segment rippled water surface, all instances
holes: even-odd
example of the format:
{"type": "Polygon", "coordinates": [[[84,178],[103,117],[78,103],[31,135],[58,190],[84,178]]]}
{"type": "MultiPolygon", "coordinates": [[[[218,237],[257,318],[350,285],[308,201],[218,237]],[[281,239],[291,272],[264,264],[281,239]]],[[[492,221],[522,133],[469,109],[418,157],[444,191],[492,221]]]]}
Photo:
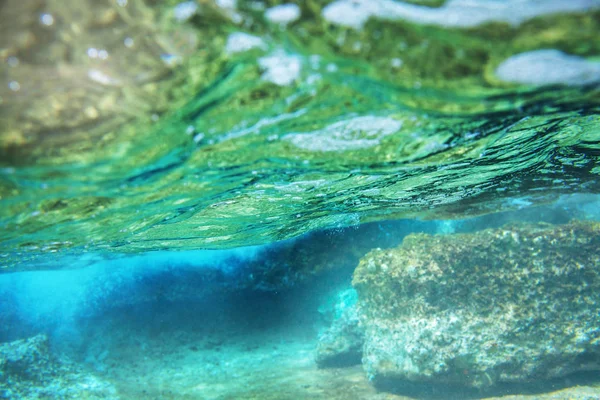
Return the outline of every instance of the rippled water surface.
{"type": "Polygon", "coordinates": [[[599,92],[600,70],[600,1],[412,1],[307,1],[280,5],[278,1],[209,1],[188,2],[7,0],[0,4],[1,109],[0,148],[0,207],[2,266],[10,271],[26,267],[48,252],[73,255],[99,251],[127,253],[161,249],[181,250],[255,245],[293,237],[321,228],[344,227],[366,222],[412,217],[429,219],[460,218],[550,202],[567,193],[598,193],[600,142],[599,92]]]}
{"type": "Polygon", "coordinates": [[[600,0],[92,0],[0,0],[0,399],[218,399],[463,400],[467,399],[592,400],[600,396],[600,0]]]}

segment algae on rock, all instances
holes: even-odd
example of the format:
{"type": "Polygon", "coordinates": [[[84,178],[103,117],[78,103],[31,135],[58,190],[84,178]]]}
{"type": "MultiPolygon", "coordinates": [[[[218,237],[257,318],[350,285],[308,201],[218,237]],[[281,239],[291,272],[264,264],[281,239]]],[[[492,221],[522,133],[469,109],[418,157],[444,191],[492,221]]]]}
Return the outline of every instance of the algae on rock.
{"type": "Polygon", "coordinates": [[[119,398],[113,385],[81,370],[76,365],[65,359],[60,358],[51,353],[48,336],[42,334],[29,338],[0,344],[0,398],[55,399],[115,399],[119,398]]]}
{"type": "Polygon", "coordinates": [[[399,247],[389,250],[375,249],[362,259],[354,274],[353,284],[358,293],[359,320],[365,331],[363,365],[375,384],[405,383],[429,383],[484,388],[506,383],[511,384],[563,377],[572,373],[600,369],[600,224],[596,222],[572,222],[564,225],[520,224],[476,233],[439,236],[420,234],[408,235],[399,247]]]}

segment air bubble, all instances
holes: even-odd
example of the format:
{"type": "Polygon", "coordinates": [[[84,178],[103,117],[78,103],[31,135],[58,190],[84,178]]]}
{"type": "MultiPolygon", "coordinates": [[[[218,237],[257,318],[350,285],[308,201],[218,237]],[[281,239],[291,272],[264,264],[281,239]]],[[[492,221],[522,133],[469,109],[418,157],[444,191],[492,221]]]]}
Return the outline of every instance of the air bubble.
{"type": "Polygon", "coordinates": [[[98,58],[98,54],[99,54],[98,50],[95,48],[88,48],[87,53],[88,57],[93,58],[98,58]]]}
{"type": "Polygon", "coordinates": [[[7,60],[7,64],[11,67],[15,67],[19,65],[19,60],[18,58],[14,56],[9,56],[7,60]]]}
{"type": "Polygon", "coordinates": [[[49,26],[53,25],[54,21],[54,17],[50,14],[48,13],[44,13],[40,15],[40,21],[43,25],[48,26],[49,26]]]}
{"type": "Polygon", "coordinates": [[[20,90],[20,84],[16,81],[10,81],[8,85],[9,89],[15,92],[20,90]]]}

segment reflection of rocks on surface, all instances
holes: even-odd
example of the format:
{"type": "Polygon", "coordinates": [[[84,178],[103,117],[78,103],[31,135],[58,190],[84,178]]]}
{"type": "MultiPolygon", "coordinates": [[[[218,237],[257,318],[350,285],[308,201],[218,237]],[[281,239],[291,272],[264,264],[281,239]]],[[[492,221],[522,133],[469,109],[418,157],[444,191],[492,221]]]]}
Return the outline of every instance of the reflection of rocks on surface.
{"type": "Polygon", "coordinates": [[[22,155],[50,155],[69,154],[61,146],[72,150],[73,142],[79,142],[78,150],[92,148],[102,139],[107,140],[111,131],[134,117],[148,117],[151,112],[163,112],[172,100],[168,84],[172,79],[172,67],[164,57],[179,58],[196,49],[197,35],[183,26],[175,26],[159,19],[157,12],[140,0],[121,2],[10,0],[3,5],[3,17],[0,26],[0,73],[6,77],[0,86],[0,96],[3,108],[0,112],[3,128],[0,132],[0,154],[16,163],[23,162],[22,155]]]}
{"type": "MultiPolygon", "coordinates": [[[[132,253],[165,249],[222,248],[260,244],[287,239],[318,229],[343,227],[365,222],[399,218],[459,218],[549,202],[561,195],[579,192],[598,193],[597,110],[594,92],[584,88],[533,90],[505,85],[491,69],[511,55],[537,48],[567,49],[575,56],[589,58],[599,53],[600,10],[538,19],[511,28],[500,24],[448,32],[403,21],[369,21],[360,32],[327,25],[323,1],[276,8],[282,0],[268,2],[123,0],[106,2],[41,0],[5,0],[0,22],[0,135],[0,217],[5,225],[0,238],[11,250],[2,261],[2,273],[39,263],[50,252],[65,256],[95,253],[132,253]]],[[[512,19],[529,5],[546,15],[547,2],[514,0],[520,10],[498,5],[512,19]]],[[[556,2],[550,10],[588,10],[572,6],[589,1],[556,2]]],[[[422,4],[446,4],[438,0],[417,0],[422,4]]],[[[442,23],[446,20],[451,3],[442,9],[442,23]]],[[[499,17],[478,8],[477,15],[499,17]]],[[[462,1],[461,11],[474,2],[462,1]]]]}
{"type": "Polygon", "coordinates": [[[390,250],[374,250],[363,258],[355,272],[353,284],[358,292],[359,318],[365,329],[363,364],[369,375],[377,383],[423,382],[484,387],[505,383],[523,383],[561,377],[572,373],[600,369],[600,253],[600,224],[590,222],[576,222],[554,227],[543,224],[513,226],[471,234],[436,236],[421,234],[407,236],[400,247],[390,250]]]}
{"type": "Polygon", "coordinates": [[[0,398],[17,399],[25,398],[30,399],[79,399],[83,398],[92,399],[117,399],[116,392],[112,385],[84,372],[80,371],[76,366],[65,360],[57,358],[51,354],[47,337],[42,334],[31,338],[0,344],[0,398]]]}

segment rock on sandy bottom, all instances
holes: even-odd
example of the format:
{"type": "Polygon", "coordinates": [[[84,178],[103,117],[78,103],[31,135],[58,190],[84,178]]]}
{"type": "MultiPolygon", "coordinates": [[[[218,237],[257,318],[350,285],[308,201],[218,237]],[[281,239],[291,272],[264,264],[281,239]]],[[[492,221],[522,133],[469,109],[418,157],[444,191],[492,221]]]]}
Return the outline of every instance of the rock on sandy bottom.
{"type": "Polygon", "coordinates": [[[357,308],[353,306],[346,309],[339,318],[335,319],[330,327],[323,333],[319,337],[316,352],[315,360],[318,366],[322,368],[327,367],[342,367],[355,365],[361,362],[364,339],[364,331],[358,324],[357,308]]]}
{"type": "Polygon", "coordinates": [[[574,222],[564,225],[517,225],[470,234],[439,236],[416,234],[407,236],[401,246],[390,250],[373,250],[362,259],[354,274],[353,284],[357,291],[360,323],[365,330],[363,364],[369,376],[376,383],[426,383],[476,388],[487,388],[504,384],[519,384],[563,377],[576,372],[600,370],[600,243],[600,224],[592,222],[574,222]]]}
{"type": "Polygon", "coordinates": [[[0,344],[0,399],[102,399],[109,400],[118,399],[115,388],[110,384],[82,371],[78,367],[67,360],[58,358],[51,353],[48,338],[44,335],[38,335],[31,338],[0,344]]]}

